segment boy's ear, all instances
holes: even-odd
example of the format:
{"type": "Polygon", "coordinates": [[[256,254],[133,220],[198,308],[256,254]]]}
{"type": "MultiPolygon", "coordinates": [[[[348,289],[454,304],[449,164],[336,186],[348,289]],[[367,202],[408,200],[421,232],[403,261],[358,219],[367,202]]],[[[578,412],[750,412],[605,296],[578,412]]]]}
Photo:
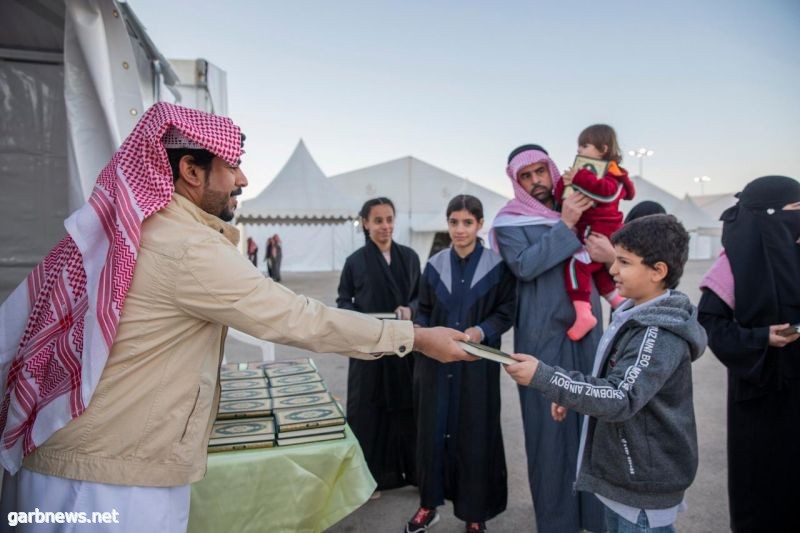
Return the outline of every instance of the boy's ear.
{"type": "Polygon", "coordinates": [[[663,284],[664,280],[669,272],[669,268],[667,264],[662,261],[657,261],[651,268],[651,280],[655,283],[659,283],[663,284]]]}
{"type": "Polygon", "coordinates": [[[603,145],[601,151],[601,152],[604,158],[606,156],[609,154],[609,149],[608,145],[603,145]]]}

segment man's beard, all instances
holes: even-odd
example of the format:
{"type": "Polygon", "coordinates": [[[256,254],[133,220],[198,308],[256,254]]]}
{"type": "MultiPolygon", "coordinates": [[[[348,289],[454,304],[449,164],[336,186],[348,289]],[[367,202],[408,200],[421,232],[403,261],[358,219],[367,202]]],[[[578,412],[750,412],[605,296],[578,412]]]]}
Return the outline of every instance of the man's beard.
{"type": "Polygon", "coordinates": [[[209,189],[205,190],[201,199],[201,208],[205,211],[217,217],[226,222],[230,222],[234,217],[234,210],[229,206],[230,198],[242,194],[242,188],[238,188],[229,194],[218,191],[213,191],[209,189]]]}
{"type": "Polygon", "coordinates": [[[538,185],[534,185],[530,192],[531,196],[538,201],[543,204],[552,203],[553,199],[553,194],[551,190],[543,186],[538,185]]]}

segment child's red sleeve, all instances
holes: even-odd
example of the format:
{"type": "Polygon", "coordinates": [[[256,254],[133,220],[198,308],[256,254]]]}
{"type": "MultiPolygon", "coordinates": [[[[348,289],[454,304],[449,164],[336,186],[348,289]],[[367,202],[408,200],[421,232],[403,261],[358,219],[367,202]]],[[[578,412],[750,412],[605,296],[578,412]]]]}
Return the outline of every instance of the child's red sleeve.
{"type": "Polygon", "coordinates": [[[601,203],[610,203],[618,199],[622,189],[622,184],[616,179],[608,174],[602,178],[597,178],[591,171],[584,169],[580,169],[575,175],[573,179],[573,186],[581,192],[587,193],[594,200],[601,203]]]}
{"type": "Polygon", "coordinates": [[[565,187],[563,179],[557,182],[554,192],[554,196],[557,203],[562,203],[565,187]]]}

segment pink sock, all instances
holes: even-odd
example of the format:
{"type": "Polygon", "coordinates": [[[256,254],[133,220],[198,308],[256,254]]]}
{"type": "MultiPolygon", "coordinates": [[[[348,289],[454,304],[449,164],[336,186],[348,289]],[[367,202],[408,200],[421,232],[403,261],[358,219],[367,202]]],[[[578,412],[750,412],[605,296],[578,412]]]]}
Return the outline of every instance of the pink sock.
{"type": "Polygon", "coordinates": [[[597,320],[592,313],[591,305],[590,302],[580,301],[574,301],[573,304],[575,309],[576,317],[575,321],[571,328],[567,331],[567,336],[573,341],[577,341],[584,337],[587,333],[597,325],[597,320]]]}
{"type": "Polygon", "coordinates": [[[609,302],[609,303],[614,310],[622,304],[626,299],[620,295],[617,290],[616,290],[602,296],[609,302]]]}

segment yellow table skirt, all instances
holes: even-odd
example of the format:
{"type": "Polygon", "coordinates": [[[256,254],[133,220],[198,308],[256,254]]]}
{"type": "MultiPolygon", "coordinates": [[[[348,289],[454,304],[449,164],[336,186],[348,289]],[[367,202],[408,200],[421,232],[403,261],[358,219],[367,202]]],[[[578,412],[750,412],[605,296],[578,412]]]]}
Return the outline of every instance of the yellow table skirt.
{"type": "Polygon", "coordinates": [[[188,533],[282,532],[317,533],[330,527],[366,502],[376,487],[358,443],[348,426],[345,438],[340,440],[281,447],[209,454],[207,474],[203,480],[192,485],[188,533]]]}

